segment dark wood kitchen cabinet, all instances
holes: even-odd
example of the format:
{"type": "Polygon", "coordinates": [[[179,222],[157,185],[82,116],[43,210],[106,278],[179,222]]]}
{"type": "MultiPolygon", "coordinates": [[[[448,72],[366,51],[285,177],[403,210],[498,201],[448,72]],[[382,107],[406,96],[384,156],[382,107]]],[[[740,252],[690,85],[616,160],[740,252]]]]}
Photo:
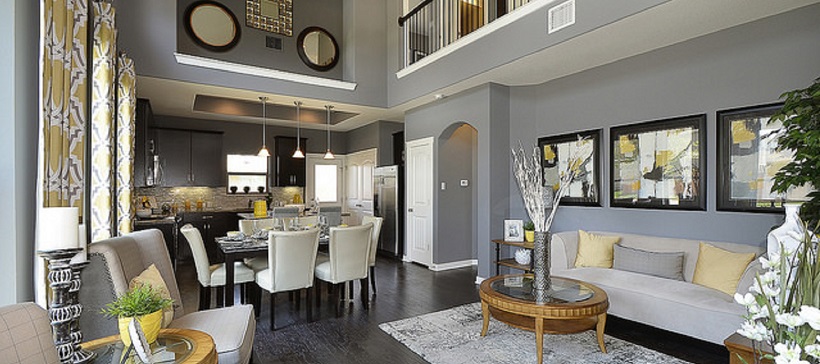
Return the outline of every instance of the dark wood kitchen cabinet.
{"type": "MultiPolygon", "coordinates": [[[[287,137],[279,136],[275,138],[275,151],[274,155],[275,171],[275,177],[274,182],[275,186],[283,187],[288,186],[297,186],[304,187],[306,184],[306,166],[305,159],[293,158],[292,156],[297,146],[297,139],[293,137],[287,137]]],[[[301,138],[301,146],[303,153],[306,149],[307,138],[301,138]]]]}
{"type": "Polygon", "coordinates": [[[162,186],[197,186],[216,187],[225,185],[225,178],[222,148],[222,133],[173,129],[155,128],[158,152],[162,161],[163,169],[162,186]]]}
{"type": "Polygon", "coordinates": [[[135,119],[135,143],[134,166],[134,179],[135,187],[146,187],[146,171],[149,163],[152,159],[151,147],[155,141],[154,131],[151,127],[153,120],[153,114],[149,100],[145,99],[137,99],[137,103],[135,119]]]}
{"type": "MultiPolygon", "coordinates": [[[[203,211],[186,211],[179,214],[181,217],[180,227],[189,224],[199,229],[210,263],[215,264],[225,260],[218,251],[218,248],[214,238],[226,236],[228,231],[234,230],[238,230],[238,217],[236,213],[231,211],[215,211],[211,212],[203,211]]],[[[184,240],[184,243],[180,243],[179,252],[179,259],[184,261],[192,259],[192,254],[187,239],[180,233],[180,241],[184,240]]]]}

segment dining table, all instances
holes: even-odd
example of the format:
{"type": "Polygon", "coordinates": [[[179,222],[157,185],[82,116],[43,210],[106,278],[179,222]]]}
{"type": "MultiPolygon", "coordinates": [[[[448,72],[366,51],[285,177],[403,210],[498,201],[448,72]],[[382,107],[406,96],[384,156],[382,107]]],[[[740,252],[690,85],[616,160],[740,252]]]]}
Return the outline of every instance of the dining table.
{"type": "MultiPolygon", "coordinates": [[[[225,262],[225,269],[226,277],[224,293],[224,305],[227,307],[234,305],[234,288],[235,262],[248,258],[259,257],[267,257],[268,245],[267,235],[263,234],[266,238],[248,237],[240,236],[239,238],[219,237],[215,239],[218,247],[224,258],[225,262]]],[[[320,245],[327,245],[329,241],[329,237],[325,235],[320,235],[320,245]]]]}

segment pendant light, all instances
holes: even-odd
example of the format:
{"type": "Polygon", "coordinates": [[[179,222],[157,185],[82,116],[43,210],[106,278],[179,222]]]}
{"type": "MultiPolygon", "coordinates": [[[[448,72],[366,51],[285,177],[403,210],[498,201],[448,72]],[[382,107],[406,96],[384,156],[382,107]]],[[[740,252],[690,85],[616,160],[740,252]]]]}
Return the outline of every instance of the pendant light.
{"type": "Polygon", "coordinates": [[[260,96],[259,98],[262,102],[262,109],[263,127],[263,131],[262,146],[257,155],[261,157],[269,157],[270,153],[266,147],[266,102],[268,98],[264,96],[260,96]]]}
{"type": "Polygon", "coordinates": [[[303,103],[299,101],[295,101],[294,104],[296,105],[297,123],[297,146],[295,151],[292,157],[294,158],[301,159],[305,158],[305,156],[301,150],[300,143],[300,107],[303,103]]]}
{"type": "Polygon", "coordinates": [[[327,110],[327,150],[325,156],[324,154],[324,159],[333,159],[335,158],[332,152],[330,147],[331,143],[330,138],[330,129],[331,109],[334,107],[330,105],[326,105],[325,107],[327,110]]]}

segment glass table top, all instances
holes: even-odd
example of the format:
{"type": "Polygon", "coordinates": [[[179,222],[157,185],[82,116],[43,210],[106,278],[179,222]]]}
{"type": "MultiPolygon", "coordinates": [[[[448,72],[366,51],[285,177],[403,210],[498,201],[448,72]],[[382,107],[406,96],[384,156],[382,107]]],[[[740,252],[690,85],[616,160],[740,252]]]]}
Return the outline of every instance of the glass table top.
{"type": "MultiPolygon", "coordinates": [[[[166,335],[160,337],[150,346],[153,358],[153,363],[181,363],[193,354],[194,347],[193,343],[188,339],[177,335],[166,335]]],[[[92,351],[97,354],[92,363],[96,364],[123,363],[143,363],[132,349],[128,354],[128,358],[123,361],[123,354],[128,350],[121,341],[117,341],[96,348],[92,351]]]]}
{"type": "MultiPolygon", "coordinates": [[[[547,303],[569,303],[586,301],[593,296],[593,290],[582,283],[577,282],[558,277],[551,277],[550,301],[547,303]]],[[[534,302],[535,298],[532,291],[533,278],[528,276],[521,276],[519,275],[493,281],[490,286],[492,290],[504,295],[514,298],[534,302]]]]}

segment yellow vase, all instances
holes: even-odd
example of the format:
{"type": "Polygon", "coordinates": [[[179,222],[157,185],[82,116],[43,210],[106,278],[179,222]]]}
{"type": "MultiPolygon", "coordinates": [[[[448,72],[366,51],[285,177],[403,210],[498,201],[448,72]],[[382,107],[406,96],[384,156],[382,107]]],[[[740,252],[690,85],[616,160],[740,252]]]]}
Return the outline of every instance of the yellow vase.
{"type": "Polygon", "coordinates": [[[525,230],[525,238],[526,242],[534,242],[534,233],[536,232],[529,230],[525,230]]]}
{"type": "Polygon", "coordinates": [[[267,204],[266,200],[260,200],[262,199],[254,201],[253,205],[254,211],[254,217],[267,217],[267,204]]]}
{"type": "MultiPolygon", "coordinates": [[[[141,326],[147,341],[150,344],[156,341],[160,330],[163,317],[163,310],[159,310],[146,315],[140,316],[136,318],[141,326]]],[[[128,329],[129,324],[132,318],[130,317],[118,317],[118,326],[121,340],[127,348],[131,343],[131,341],[128,329]]]]}

